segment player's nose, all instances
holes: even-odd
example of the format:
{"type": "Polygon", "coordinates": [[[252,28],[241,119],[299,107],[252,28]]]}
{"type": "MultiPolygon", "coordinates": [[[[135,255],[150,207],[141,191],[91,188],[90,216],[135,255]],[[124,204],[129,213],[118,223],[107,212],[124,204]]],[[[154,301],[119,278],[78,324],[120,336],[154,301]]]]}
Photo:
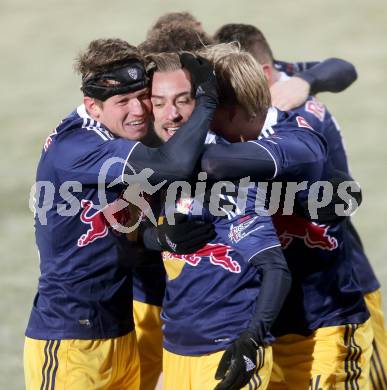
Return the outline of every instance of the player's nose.
{"type": "Polygon", "coordinates": [[[135,98],[129,100],[129,113],[135,116],[141,116],[145,114],[145,109],[143,105],[139,99],[135,98]]]}
{"type": "Polygon", "coordinates": [[[174,121],[182,119],[181,118],[181,116],[176,106],[175,105],[171,105],[167,107],[166,108],[166,119],[170,121],[174,121]]]}

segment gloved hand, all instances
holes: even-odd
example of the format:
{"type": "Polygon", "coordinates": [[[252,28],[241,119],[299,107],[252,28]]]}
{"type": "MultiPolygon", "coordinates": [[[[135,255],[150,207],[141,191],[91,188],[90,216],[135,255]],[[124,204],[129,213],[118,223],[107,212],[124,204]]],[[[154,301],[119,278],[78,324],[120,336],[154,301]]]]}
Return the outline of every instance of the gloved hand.
{"type": "Polygon", "coordinates": [[[180,61],[183,67],[189,71],[191,75],[194,93],[196,98],[204,95],[212,97],[218,103],[218,86],[217,81],[213,67],[209,61],[204,58],[200,57],[196,57],[190,53],[181,53],[180,56],[180,61]]]}
{"type": "Polygon", "coordinates": [[[299,213],[308,219],[321,224],[331,224],[340,223],[356,211],[362,202],[362,194],[360,186],[348,175],[343,172],[337,170],[334,172],[335,176],[328,179],[333,188],[332,200],[328,205],[317,209],[317,219],[310,216],[308,205],[308,200],[301,202],[299,213]],[[339,194],[339,187],[341,183],[346,181],[353,181],[353,188],[348,188],[346,192],[352,197],[356,200],[347,202],[342,198],[344,194],[339,194]],[[336,211],[336,205],[343,205],[344,209],[345,215],[338,215],[336,211]]]}
{"type": "MultiPolygon", "coordinates": [[[[247,331],[243,333],[227,348],[222,357],[215,375],[215,379],[222,381],[215,387],[215,390],[238,390],[248,384],[257,369],[263,366],[264,362],[259,360],[257,363],[257,350],[263,347],[257,344],[252,337],[252,334],[247,331]]],[[[258,354],[263,359],[264,354],[258,354]]]]}
{"type": "Polygon", "coordinates": [[[188,220],[188,216],[180,213],[175,215],[175,225],[169,225],[165,218],[163,223],[157,227],[157,238],[162,250],[173,252],[179,254],[189,254],[195,252],[215,237],[215,232],[214,225],[211,223],[198,220],[188,220]]]}
{"type": "Polygon", "coordinates": [[[338,190],[339,186],[344,180],[340,177],[336,177],[329,180],[333,187],[333,194],[331,203],[326,206],[319,209],[318,212],[318,222],[325,224],[331,224],[339,222],[343,220],[353,214],[360,205],[362,201],[362,195],[360,187],[354,181],[354,190],[346,191],[355,199],[355,203],[351,201],[348,205],[340,196],[338,190]],[[336,205],[344,205],[345,215],[340,215],[340,216],[336,214],[336,205]]]}

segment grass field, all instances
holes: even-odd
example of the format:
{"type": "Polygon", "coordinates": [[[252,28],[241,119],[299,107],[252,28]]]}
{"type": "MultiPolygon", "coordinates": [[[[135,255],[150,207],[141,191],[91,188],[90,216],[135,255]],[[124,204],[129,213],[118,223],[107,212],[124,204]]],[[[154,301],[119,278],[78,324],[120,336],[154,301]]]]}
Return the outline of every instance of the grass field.
{"type": "Polygon", "coordinates": [[[364,193],[364,204],[354,218],[370,258],[383,285],[384,301],[387,302],[387,242],[386,235],[387,205],[386,199],[387,133],[385,118],[387,110],[387,2],[380,0],[311,0],[256,2],[246,0],[232,1],[153,1],[140,2],[117,0],[110,1],[92,0],[0,0],[1,89],[0,104],[2,133],[0,170],[2,179],[1,194],[0,256],[1,262],[0,287],[0,389],[23,389],[22,354],[23,336],[38,278],[38,259],[34,243],[32,214],[28,207],[28,199],[43,141],[59,120],[80,102],[79,81],[72,71],[73,57],[92,39],[102,37],[121,37],[136,45],[142,41],[149,26],[162,12],[190,10],[211,34],[225,22],[242,22],[254,24],[264,31],[277,58],[288,60],[321,59],[333,56],[345,58],[356,65],[359,75],[358,81],[345,92],[337,95],[324,94],[319,97],[327,104],[342,126],[353,174],[362,185],[364,193]]]}

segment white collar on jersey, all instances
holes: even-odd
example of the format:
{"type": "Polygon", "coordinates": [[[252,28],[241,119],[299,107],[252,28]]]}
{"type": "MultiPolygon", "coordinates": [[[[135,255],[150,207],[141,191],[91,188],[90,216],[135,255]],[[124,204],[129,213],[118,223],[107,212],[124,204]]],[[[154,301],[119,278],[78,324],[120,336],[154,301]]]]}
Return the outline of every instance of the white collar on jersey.
{"type": "Polygon", "coordinates": [[[78,115],[82,118],[87,119],[92,119],[89,115],[86,110],[86,108],[84,104],[81,104],[81,105],[77,107],[76,111],[78,115]]]}
{"type": "Polygon", "coordinates": [[[273,106],[269,108],[262,130],[265,129],[270,128],[276,124],[277,124],[278,120],[278,110],[273,106]]]}
{"type": "Polygon", "coordinates": [[[280,73],[280,77],[278,81],[285,81],[289,79],[291,77],[289,76],[285,73],[283,72],[278,72],[280,73]]]}

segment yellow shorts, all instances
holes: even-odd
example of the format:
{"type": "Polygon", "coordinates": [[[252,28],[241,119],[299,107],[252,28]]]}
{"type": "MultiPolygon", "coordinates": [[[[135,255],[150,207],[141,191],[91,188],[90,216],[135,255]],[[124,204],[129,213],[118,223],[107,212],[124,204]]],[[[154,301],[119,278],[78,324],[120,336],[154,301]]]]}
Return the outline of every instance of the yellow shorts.
{"type": "Polygon", "coordinates": [[[123,389],[132,390],[139,389],[140,378],[138,353],[135,333],[134,331],[124,336],[110,339],[90,340],[37,340],[26,337],[24,348],[24,363],[26,390],[35,390],[46,389],[53,390],[100,390],[104,389],[115,390],[123,389]]]}
{"type": "MultiPolygon", "coordinates": [[[[220,351],[215,353],[201,356],[185,356],[174,354],[164,349],[163,354],[163,364],[164,386],[164,390],[213,390],[219,381],[215,380],[215,374],[224,351],[220,351]]],[[[258,369],[249,384],[242,388],[248,390],[256,389],[263,390],[267,388],[270,377],[272,365],[272,357],[271,346],[260,350],[257,354],[258,369]]]]}
{"type": "Polygon", "coordinates": [[[163,354],[162,339],[162,322],[160,317],[161,307],[144,303],[137,301],[133,301],[133,310],[134,316],[141,369],[140,390],[154,390],[158,381],[158,379],[162,371],[162,358],[163,354]]]}
{"type": "Polygon", "coordinates": [[[371,359],[371,368],[370,372],[371,386],[372,390],[387,390],[387,334],[382,307],[381,290],[379,289],[364,296],[366,304],[371,316],[370,319],[374,334],[373,351],[371,359]]]}
{"type": "Polygon", "coordinates": [[[306,337],[293,334],[279,337],[273,345],[273,369],[269,390],[329,390],[333,389],[354,390],[368,390],[370,385],[369,374],[373,335],[370,319],[359,325],[354,324],[339,326],[325,327],[317,330],[310,336],[306,337]]]}

